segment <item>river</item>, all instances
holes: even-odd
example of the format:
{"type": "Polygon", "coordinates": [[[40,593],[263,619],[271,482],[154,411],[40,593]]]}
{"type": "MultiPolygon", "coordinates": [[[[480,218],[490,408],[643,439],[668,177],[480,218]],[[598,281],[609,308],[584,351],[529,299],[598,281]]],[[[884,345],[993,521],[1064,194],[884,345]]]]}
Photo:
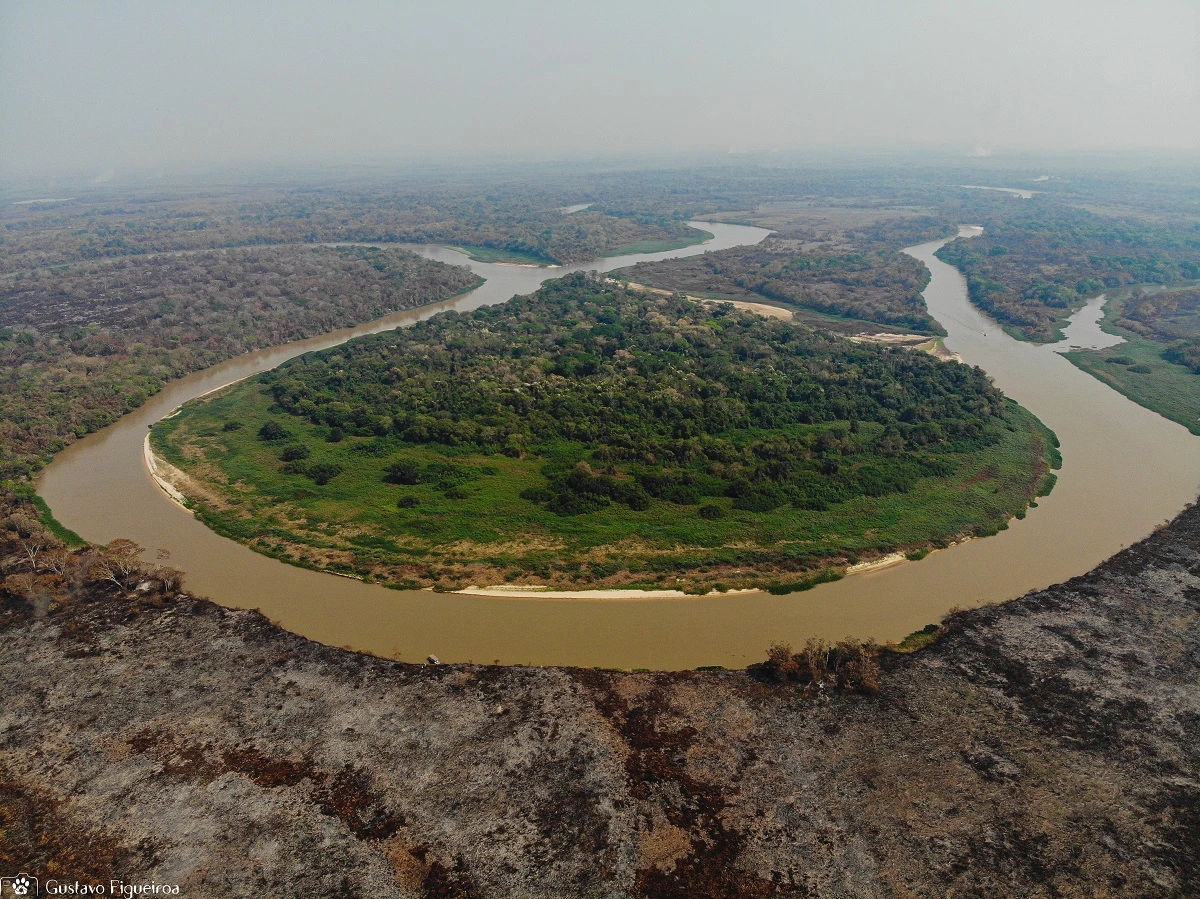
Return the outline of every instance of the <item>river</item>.
{"type": "MultiPolygon", "coordinates": [[[[672,669],[712,665],[739,667],[764,657],[767,646],[782,639],[800,645],[810,635],[896,640],[942,617],[950,609],[1004,601],[1084,572],[1173,516],[1200,492],[1200,443],[1183,428],[1131,402],[1069,363],[1050,347],[1017,342],[968,302],[962,274],[933,256],[944,240],[906,249],[930,268],[933,277],[924,294],[931,313],[948,330],[947,346],[989,373],[1001,389],[1038,415],[1060,437],[1065,462],[1055,491],[1005,532],[932,554],[922,561],[856,575],[808,592],[783,597],[757,593],[633,601],[490,597],[394,590],[283,564],[215,534],[169,501],[150,477],[142,456],[147,428],[181,404],[224,384],[269,369],[301,353],[332,346],[351,337],[401,326],[447,309],[471,309],[532,291],[545,279],[580,269],[609,270],[643,260],[670,258],[763,240],[766,230],[739,226],[693,222],[716,237],[704,245],[663,253],[614,258],[569,268],[539,269],[470,262],[487,283],[462,297],[317,338],[242,356],[174,382],[132,414],[61,451],[40,478],[39,491],[63,524],[97,543],[125,536],[147,547],[149,558],[167,549],[171,564],[185,571],[188,589],[231,607],[256,608],[287,629],[318,641],[414,662],[435,653],[441,660],[672,669]]],[[[445,248],[421,247],[422,255],[460,265],[465,257],[445,248]]]]}

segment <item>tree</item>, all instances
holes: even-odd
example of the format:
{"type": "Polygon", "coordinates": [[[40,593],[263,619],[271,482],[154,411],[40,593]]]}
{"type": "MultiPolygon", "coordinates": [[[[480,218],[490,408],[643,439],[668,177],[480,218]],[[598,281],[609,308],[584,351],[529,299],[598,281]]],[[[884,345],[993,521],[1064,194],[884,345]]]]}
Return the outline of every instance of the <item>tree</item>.
{"type": "Polygon", "coordinates": [[[96,580],[109,581],[123,591],[127,588],[129,579],[141,568],[141,555],[144,551],[143,547],[131,540],[119,537],[100,549],[94,558],[89,571],[90,578],[96,580]]]}

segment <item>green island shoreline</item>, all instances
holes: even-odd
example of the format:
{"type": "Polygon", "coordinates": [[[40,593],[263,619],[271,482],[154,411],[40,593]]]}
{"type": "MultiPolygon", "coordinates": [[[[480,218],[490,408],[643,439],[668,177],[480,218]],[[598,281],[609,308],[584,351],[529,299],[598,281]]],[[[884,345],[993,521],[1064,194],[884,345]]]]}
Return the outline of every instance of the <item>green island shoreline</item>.
{"type": "MultiPolygon", "coordinates": [[[[1072,350],[1062,353],[1071,363],[1119,392],[1132,401],[1166,418],[1182,425],[1194,434],[1200,435],[1200,374],[1166,357],[1170,344],[1144,336],[1118,324],[1133,293],[1137,288],[1127,288],[1110,294],[1104,305],[1104,314],[1100,321],[1101,330],[1124,339],[1124,343],[1101,349],[1072,350]]],[[[1190,282],[1184,289],[1195,289],[1195,282],[1190,282]]],[[[1160,289],[1168,294],[1173,288],[1160,289]]]]}
{"type": "MultiPolygon", "coordinates": [[[[775,498],[705,475],[729,467],[620,461],[609,447],[560,436],[531,446],[526,435],[510,435],[506,446],[407,439],[397,435],[401,413],[331,428],[329,414],[342,408],[389,352],[388,363],[405,364],[396,341],[462,344],[464,359],[477,360],[469,340],[490,340],[489,328],[508,334],[549,328],[562,347],[556,360],[536,358],[546,372],[587,371],[589,342],[620,341],[640,353],[630,322],[652,319],[663,336],[677,317],[696,341],[759,342],[773,351],[802,340],[826,379],[840,366],[899,366],[906,379],[983,378],[974,370],[905,350],[861,347],[809,329],[744,313],[593,283],[580,274],[506,306],[436,318],[413,329],[357,340],[194,401],[152,429],[151,444],[164,472],[199,518],[213,530],[284,562],[406,589],[458,590],[471,586],[535,582],[559,589],[670,589],[696,594],[742,588],[797,593],[877,561],[917,560],[966,537],[993,535],[1053,486],[1058,440],[1033,415],[980,382],[971,388],[994,407],[950,453],[931,445],[904,451],[878,449],[899,438],[895,423],[837,418],[732,431],[725,450],[743,460],[774,440],[795,457],[809,451],[810,460],[773,487],[775,498]],[[321,387],[322,413],[308,400],[288,413],[279,406],[279,390],[302,385],[310,363],[351,385],[342,398],[321,387]],[[795,493],[792,477],[814,494],[795,493]],[[843,493],[825,493],[836,480],[843,493]]],[[[927,422],[909,428],[913,435],[941,425],[927,422]]],[[[731,366],[734,380],[755,368],[731,366]]],[[[574,382],[555,374],[560,390],[574,382]]],[[[699,429],[695,442],[713,437],[699,429]]]]}

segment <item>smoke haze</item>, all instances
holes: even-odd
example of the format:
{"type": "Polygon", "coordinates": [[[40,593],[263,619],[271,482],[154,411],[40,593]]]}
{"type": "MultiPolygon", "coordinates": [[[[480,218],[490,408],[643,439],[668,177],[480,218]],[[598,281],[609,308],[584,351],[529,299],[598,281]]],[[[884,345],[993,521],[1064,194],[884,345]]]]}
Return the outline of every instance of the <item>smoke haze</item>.
{"type": "Polygon", "coordinates": [[[886,2],[613,2],[583,6],[527,0],[509,3],[277,2],[0,2],[0,173],[6,176],[184,170],[245,163],[303,163],[560,158],[702,151],[933,147],[965,154],[1033,150],[1200,148],[1200,6],[1192,0],[996,2],[989,0],[886,2]]]}

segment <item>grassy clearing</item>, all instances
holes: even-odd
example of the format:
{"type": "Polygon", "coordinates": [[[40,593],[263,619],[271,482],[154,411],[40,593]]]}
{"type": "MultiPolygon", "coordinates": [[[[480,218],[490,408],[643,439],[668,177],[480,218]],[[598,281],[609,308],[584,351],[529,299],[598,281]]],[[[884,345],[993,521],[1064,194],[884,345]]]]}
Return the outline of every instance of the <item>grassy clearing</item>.
{"type": "Polygon", "coordinates": [[[645,254],[670,251],[680,249],[707,241],[715,238],[712,233],[698,229],[693,229],[694,235],[673,240],[656,240],[652,239],[642,240],[623,245],[604,253],[602,257],[613,257],[637,254],[645,254]]]}
{"type": "Polygon", "coordinates": [[[556,264],[555,260],[517,251],[507,250],[478,246],[451,246],[448,248],[466,254],[472,260],[485,263],[506,263],[543,266],[556,264]]]}
{"type": "MultiPolygon", "coordinates": [[[[985,451],[961,455],[951,477],[919,479],[908,492],[854,499],[817,512],[785,506],[770,512],[739,511],[726,497],[705,499],[704,506],[719,506],[723,515],[703,518],[698,507],[655,500],[641,513],[614,505],[593,513],[561,517],[520,496],[523,490],[544,485],[543,460],[449,453],[444,447],[398,446],[380,438],[348,437],[330,444],[328,429],[299,418],[274,414],[269,389],[253,380],[212,398],[187,405],[181,414],[156,425],[151,438],[156,452],[203,483],[215,500],[194,503],[200,517],[216,531],[295,564],[355,574],[398,587],[433,586],[448,590],[471,583],[536,582],[558,585],[671,586],[695,591],[751,586],[786,592],[806,589],[836,575],[836,568],[891,552],[941,547],[963,534],[988,535],[1006,527],[1044,484],[1055,453],[1053,435],[1016,403],[1007,403],[1003,439],[985,451]],[[339,466],[342,472],[324,485],[283,470],[280,443],[259,440],[257,431],[268,421],[283,421],[291,435],[286,444],[307,449],[307,461],[339,466]],[[386,483],[386,473],[399,454],[421,466],[448,466],[448,476],[407,486],[386,483]]],[[[579,450],[563,445],[565,455],[579,450]]]]}

